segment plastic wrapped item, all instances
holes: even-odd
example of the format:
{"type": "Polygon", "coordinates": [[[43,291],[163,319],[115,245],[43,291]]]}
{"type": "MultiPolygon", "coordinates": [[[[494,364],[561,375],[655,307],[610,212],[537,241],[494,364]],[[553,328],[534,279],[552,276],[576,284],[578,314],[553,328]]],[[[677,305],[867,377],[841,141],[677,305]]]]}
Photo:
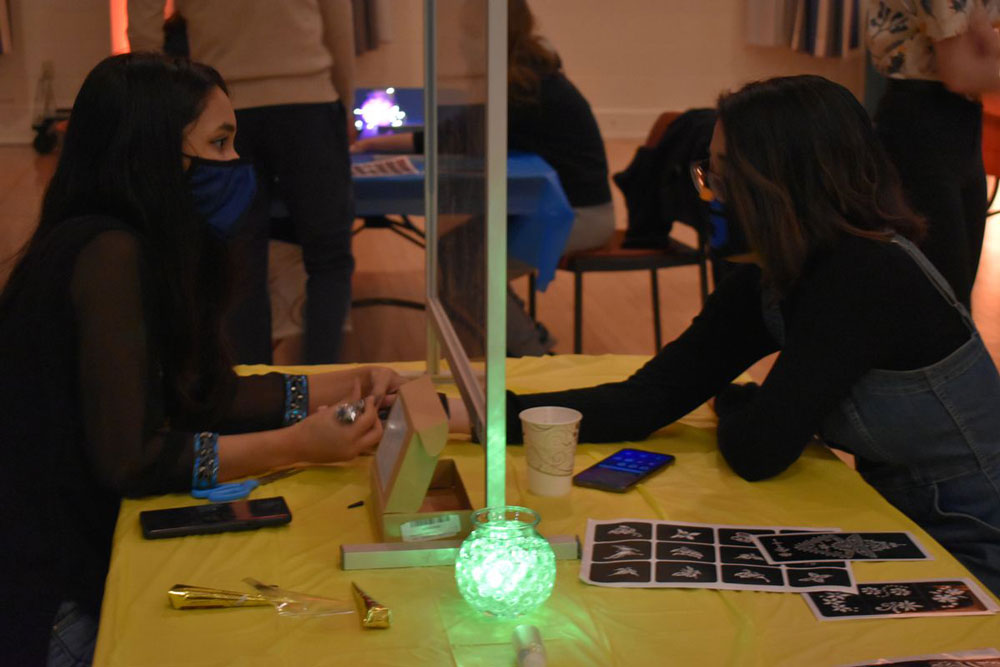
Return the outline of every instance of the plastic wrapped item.
{"type": "Polygon", "coordinates": [[[272,585],[264,584],[251,578],[245,578],[245,582],[257,589],[258,593],[246,593],[206,587],[177,584],[168,591],[168,598],[172,607],[180,610],[247,607],[256,606],[273,606],[281,615],[292,616],[323,616],[354,613],[350,603],[342,600],[322,597],[284,589],[272,585]]]}
{"type": "Polygon", "coordinates": [[[310,594],[284,589],[277,586],[263,583],[251,578],[244,578],[243,581],[256,589],[261,596],[269,600],[281,616],[324,616],[354,613],[353,605],[347,601],[337,599],[315,596],[310,594]]]}
{"type": "Polygon", "coordinates": [[[545,649],[538,628],[532,625],[523,624],[516,627],[513,632],[512,639],[515,648],[518,667],[544,667],[548,664],[545,649]]]}
{"type": "Polygon", "coordinates": [[[196,586],[177,584],[168,591],[168,598],[172,607],[176,609],[200,609],[223,608],[259,606],[268,606],[273,603],[270,599],[258,594],[246,593],[196,586]]]}

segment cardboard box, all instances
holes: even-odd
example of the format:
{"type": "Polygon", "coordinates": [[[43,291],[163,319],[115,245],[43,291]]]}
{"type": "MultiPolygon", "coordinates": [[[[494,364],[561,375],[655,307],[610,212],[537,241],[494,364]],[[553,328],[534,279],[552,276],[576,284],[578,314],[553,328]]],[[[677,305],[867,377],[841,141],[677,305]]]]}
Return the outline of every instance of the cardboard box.
{"type": "Polygon", "coordinates": [[[385,432],[371,464],[372,518],[380,539],[384,542],[418,542],[439,539],[460,539],[470,532],[471,504],[453,459],[437,460],[448,439],[448,420],[429,377],[424,376],[402,386],[385,425],[385,432]]]}

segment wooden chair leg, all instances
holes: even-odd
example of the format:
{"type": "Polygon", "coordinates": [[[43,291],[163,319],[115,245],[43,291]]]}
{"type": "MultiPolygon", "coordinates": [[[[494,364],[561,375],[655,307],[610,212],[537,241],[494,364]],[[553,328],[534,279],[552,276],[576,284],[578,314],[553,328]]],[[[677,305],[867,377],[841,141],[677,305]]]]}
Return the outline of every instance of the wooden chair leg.
{"type": "Polygon", "coordinates": [[[536,320],[536,279],[534,271],[528,273],[528,311],[532,320],[536,320]]]}
{"type": "Polygon", "coordinates": [[[575,354],[582,354],[582,281],[583,273],[580,271],[574,271],[574,337],[573,348],[575,354]]]}
{"type": "Polygon", "coordinates": [[[658,285],[658,275],[656,269],[650,269],[651,283],[652,309],[654,324],[654,332],[655,348],[654,353],[658,353],[662,346],[662,335],[660,313],[660,303],[658,285]]]}

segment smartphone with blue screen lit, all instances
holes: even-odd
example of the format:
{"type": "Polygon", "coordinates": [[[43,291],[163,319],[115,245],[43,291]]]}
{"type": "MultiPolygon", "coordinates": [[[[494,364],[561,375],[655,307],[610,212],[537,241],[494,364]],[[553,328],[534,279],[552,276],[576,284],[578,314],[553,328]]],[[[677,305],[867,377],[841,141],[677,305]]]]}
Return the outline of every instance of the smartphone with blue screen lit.
{"type": "Polygon", "coordinates": [[[664,468],[675,460],[675,456],[637,449],[625,448],[604,459],[574,476],[573,481],[575,485],[622,493],[664,468]]]}

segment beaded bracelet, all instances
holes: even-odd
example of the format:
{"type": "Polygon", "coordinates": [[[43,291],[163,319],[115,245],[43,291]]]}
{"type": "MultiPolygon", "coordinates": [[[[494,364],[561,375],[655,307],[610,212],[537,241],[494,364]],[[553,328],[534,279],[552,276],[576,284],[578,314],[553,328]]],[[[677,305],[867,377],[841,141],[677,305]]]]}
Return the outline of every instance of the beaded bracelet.
{"type": "Polygon", "coordinates": [[[286,426],[294,424],[302,420],[307,416],[309,400],[308,387],[308,379],[306,375],[296,375],[284,374],[285,386],[285,407],[283,419],[283,424],[286,426]]]}
{"type": "Polygon", "coordinates": [[[192,489],[210,489],[217,486],[217,481],[219,464],[218,447],[218,433],[207,432],[196,433],[193,440],[194,450],[194,458],[192,478],[192,489]]]}

